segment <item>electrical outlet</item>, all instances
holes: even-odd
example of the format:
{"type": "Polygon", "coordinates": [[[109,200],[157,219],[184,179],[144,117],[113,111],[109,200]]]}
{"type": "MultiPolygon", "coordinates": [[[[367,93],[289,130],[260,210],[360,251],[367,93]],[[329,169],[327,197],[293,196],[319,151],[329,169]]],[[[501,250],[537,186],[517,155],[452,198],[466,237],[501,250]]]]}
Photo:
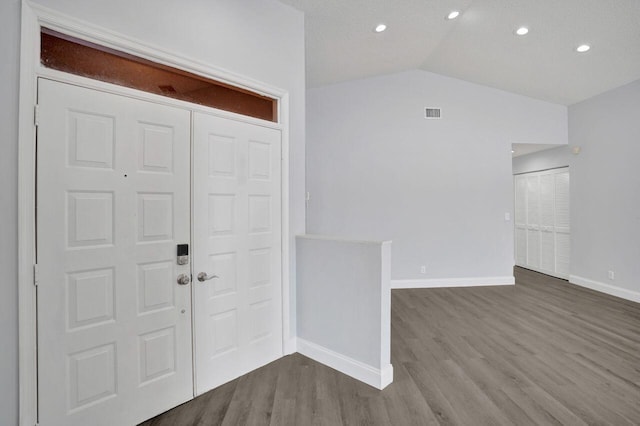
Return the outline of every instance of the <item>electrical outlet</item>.
{"type": "Polygon", "coordinates": [[[422,265],[420,269],[420,273],[422,274],[426,274],[426,265],[422,265]]]}
{"type": "Polygon", "coordinates": [[[610,280],[614,280],[615,278],[615,272],[613,271],[608,271],[608,277],[610,280]]]}

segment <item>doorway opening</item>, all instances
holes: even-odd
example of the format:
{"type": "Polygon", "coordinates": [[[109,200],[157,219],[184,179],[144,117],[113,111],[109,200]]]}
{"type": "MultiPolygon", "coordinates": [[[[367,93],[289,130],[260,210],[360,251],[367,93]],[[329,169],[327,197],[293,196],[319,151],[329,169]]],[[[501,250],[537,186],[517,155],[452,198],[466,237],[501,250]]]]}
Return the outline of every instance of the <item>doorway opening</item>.
{"type": "MultiPolygon", "coordinates": [[[[36,257],[36,194],[37,144],[44,142],[38,133],[45,114],[39,103],[39,82],[59,84],[172,109],[181,109],[188,115],[187,127],[192,130],[195,116],[213,116],[223,121],[277,134],[277,146],[254,135],[245,153],[252,157],[235,156],[239,181],[244,179],[240,172],[252,173],[249,179],[258,180],[262,186],[276,185],[277,194],[258,193],[250,202],[252,233],[259,234],[259,247],[247,246],[249,253],[261,263],[258,272],[244,278],[264,296],[267,292],[268,255],[280,261],[274,269],[281,294],[266,304],[265,299],[255,298],[246,311],[254,318],[239,325],[258,324],[244,336],[256,343],[275,338],[275,349],[262,357],[291,350],[289,331],[288,262],[289,248],[288,225],[282,212],[288,211],[288,173],[288,92],[219,69],[202,65],[161,50],[137,45],[134,41],[96,29],[85,29],[61,16],[50,17],[44,12],[29,6],[24,16],[21,74],[20,185],[20,410],[27,423],[38,423],[42,380],[38,384],[38,304],[38,295],[48,276],[42,275],[36,257]],[[176,71],[209,80],[263,101],[259,113],[200,102],[129,86],[79,73],[47,66],[40,60],[40,44],[45,26],[70,34],[73,39],[87,38],[141,58],[154,58],[176,71]],[[269,251],[266,242],[270,232],[277,244],[269,251]]],[[[70,189],[62,200],[69,215],[57,231],[64,234],[66,249],[78,251],[107,246],[119,241],[147,239],[148,246],[177,236],[176,219],[178,199],[171,190],[153,185],[125,201],[117,200],[116,190],[70,189]],[[133,232],[116,235],[117,215],[126,202],[139,211],[130,217],[137,223],[133,232]],[[161,214],[143,214],[155,210],[161,214]]],[[[171,158],[172,126],[157,118],[137,120],[138,132],[128,127],[130,149],[138,154],[148,148],[146,157],[119,158],[108,128],[119,130],[129,117],[105,114],[90,107],[84,111],[79,107],[66,110],[66,116],[57,123],[75,133],[64,141],[62,166],[91,171],[103,177],[109,173],[130,181],[133,174],[117,169],[128,160],[128,169],[161,179],[177,173],[184,178],[179,162],[171,158]],[[118,121],[118,126],[109,126],[110,121],[118,121]]],[[[106,343],[68,354],[63,373],[69,373],[77,386],[69,393],[69,382],[53,382],[68,401],[58,407],[70,414],[79,413],[111,400],[122,384],[110,381],[119,368],[110,366],[119,351],[138,350],[146,356],[138,358],[138,374],[128,368],[122,371],[144,382],[143,387],[152,387],[180,368],[177,353],[165,352],[165,357],[158,357],[157,347],[169,347],[181,338],[169,326],[139,335],[138,344],[128,345],[106,343]],[[102,362],[106,369],[93,368],[102,362]]],[[[120,268],[110,267],[95,269],[91,266],[73,271],[65,269],[65,307],[57,321],[64,331],[78,333],[116,321],[124,315],[118,312],[115,284],[120,268]],[[69,301],[76,302],[76,309],[69,309],[69,301]],[[103,290],[92,294],[91,288],[103,290]]],[[[191,156],[208,160],[233,157],[234,134],[218,127],[206,136],[198,154],[186,153],[187,159],[191,156]],[[210,142],[215,136],[225,140],[212,149],[210,142]]],[[[135,307],[141,317],[150,318],[149,312],[169,310],[171,292],[144,294],[144,286],[136,286],[135,307]]],[[[168,275],[169,263],[142,262],[134,275],[139,283],[168,275]]],[[[71,180],[81,185],[115,183],[112,179],[71,180]]],[[[215,288],[215,283],[206,279],[217,274],[206,267],[205,282],[215,288]]],[[[206,174],[215,174],[221,163],[203,169],[206,174]]],[[[229,217],[217,215],[225,219],[207,228],[206,236],[229,217]]],[[[174,276],[170,283],[183,287],[185,280],[174,276]]],[[[176,264],[176,245],[166,259],[176,264]]],[[[243,367],[257,360],[239,357],[243,367]]],[[[218,203],[202,215],[226,207],[218,203]]],[[[186,188],[187,210],[192,208],[188,198],[192,189],[186,188]]],[[[121,423],[97,416],[105,424],[121,423]]],[[[174,307],[184,302],[174,298],[174,307]]],[[[66,97],[49,96],[60,101],[66,97]]],[[[112,412],[123,414],[121,409],[112,412]]]]}
{"type": "Polygon", "coordinates": [[[514,175],[515,218],[514,223],[515,247],[515,264],[519,266],[559,278],[568,279],[570,272],[571,231],[570,224],[570,176],[569,167],[562,167],[548,170],[518,174],[514,175]]]}

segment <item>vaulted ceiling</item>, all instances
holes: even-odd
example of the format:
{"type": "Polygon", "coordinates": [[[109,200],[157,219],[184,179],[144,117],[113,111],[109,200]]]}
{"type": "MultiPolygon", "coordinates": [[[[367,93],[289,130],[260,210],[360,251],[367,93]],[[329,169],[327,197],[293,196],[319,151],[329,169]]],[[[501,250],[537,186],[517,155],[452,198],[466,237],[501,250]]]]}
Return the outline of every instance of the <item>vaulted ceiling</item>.
{"type": "Polygon", "coordinates": [[[421,69],[556,103],[569,105],[640,78],[640,0],[279,0],[304,12],[306,19],[307,85],[313,87],[410,69],[421,69]],[[585,53],[576,53],[576,46],[589,43],[591,50],[585,53]],[[453,20],[444,19],[452,9],[460,11],[460,16],[453,20]],[[517,36],[514,31],[523,25],[529,29],[528,35],[517,36]],[[387,25],[387,31],[376,33],[373,28],[381,22],[387,25]]]}

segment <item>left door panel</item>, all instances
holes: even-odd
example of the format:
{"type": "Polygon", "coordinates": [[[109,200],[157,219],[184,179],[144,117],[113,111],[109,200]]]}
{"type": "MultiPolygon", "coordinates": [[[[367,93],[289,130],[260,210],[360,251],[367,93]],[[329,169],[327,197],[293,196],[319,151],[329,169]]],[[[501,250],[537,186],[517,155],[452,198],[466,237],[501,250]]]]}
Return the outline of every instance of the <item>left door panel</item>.
{"type": "Polygon", "coordinates": [[[37,142],[38,369],[39,421],[42,425],[133,425],[192,398],[191,284],[179,285],[176,280],[181,273],[190,276],[190,265],[176,265],[176,245],[190,242],[190,112],[184,110],[47,80],[40,79],[38,85],[39,120],[37,142]]]}

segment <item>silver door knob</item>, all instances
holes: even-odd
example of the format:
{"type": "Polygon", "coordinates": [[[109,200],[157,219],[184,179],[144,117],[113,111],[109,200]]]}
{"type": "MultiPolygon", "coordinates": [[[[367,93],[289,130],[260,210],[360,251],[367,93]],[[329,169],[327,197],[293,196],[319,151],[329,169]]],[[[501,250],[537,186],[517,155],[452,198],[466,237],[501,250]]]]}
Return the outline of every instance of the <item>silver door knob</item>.
{"type": "Polygon", "coordinates": [[[214,275],[208,276],[206,272],[200,272],[197,276],[198,281],[202,282],[210,280],[214,278],[220,278],[216,275],[214,275]]]}
{"type": "Polygon", "coordinates": [[[180,274],[177,279],[177,283],[180,285],[185,285],[189,284],[191,280],[189,275],[185,274],[180,274]]]}

